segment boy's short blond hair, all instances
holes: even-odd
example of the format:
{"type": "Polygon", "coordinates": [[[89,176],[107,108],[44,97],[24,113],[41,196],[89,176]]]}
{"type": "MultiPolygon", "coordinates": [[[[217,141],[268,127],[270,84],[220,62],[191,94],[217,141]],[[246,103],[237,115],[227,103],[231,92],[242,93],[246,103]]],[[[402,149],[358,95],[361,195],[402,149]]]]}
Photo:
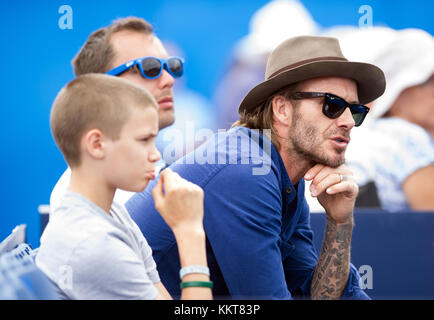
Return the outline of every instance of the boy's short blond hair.
{"type": "Polygon", "coordinates": [[[85,132],[92,129],[99,129],[112,140],[119,139],[122,127],[129,118],[132,107],[141,108],[153,107],[157,109],[158,105],[153,96],[145,89],[125,79],[102,74],[85,74],[74,79],[61,89],[56,98],[51,109],[50,122],[51,130],[56,143],[63,154],[68,165],[72,168],[80,165],[80,140],[85,132]]]}

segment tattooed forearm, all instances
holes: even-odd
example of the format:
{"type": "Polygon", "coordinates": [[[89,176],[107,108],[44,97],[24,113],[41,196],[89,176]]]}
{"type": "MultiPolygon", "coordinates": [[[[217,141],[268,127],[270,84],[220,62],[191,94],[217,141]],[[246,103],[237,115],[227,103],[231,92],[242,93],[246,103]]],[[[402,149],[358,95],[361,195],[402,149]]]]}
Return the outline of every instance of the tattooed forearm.
{"type": "Polygon", "coordinates": [[[321,252],[318,263],[316,267],[312,282],[311,291],[311,295],[312,299],[338,299],[342,294],[347,282],[349,274],[350,256],[350,245],[353,227],[353,223],[343,224],[337,224],[331,219],[327,217],[327,221],[326,232],[321,252]]]}

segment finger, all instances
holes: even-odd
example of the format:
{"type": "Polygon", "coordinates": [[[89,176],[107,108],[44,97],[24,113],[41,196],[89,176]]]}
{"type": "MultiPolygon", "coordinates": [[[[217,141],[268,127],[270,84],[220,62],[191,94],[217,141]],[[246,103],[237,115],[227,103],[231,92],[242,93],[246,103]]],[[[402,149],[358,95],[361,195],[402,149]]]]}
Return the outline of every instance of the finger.
{"type": "Polygon", "coordinates": [[[156,208],[160,206],[164,199],[163,188],[163,175],[160,175],[160,179],[158,180],[156,185],[153,189],[152,191],[152,195],[154,199],[154,201],[156,208]]]}
{"type": "Polygon", "coordinates": [[[168,192],[174,188],[177,184],[177,177],[179,177],[179,175],[171,170],[169,167],[162,172],[162,174],[164,178],[164,189],[167,193],[168,192]]]}
{"type": "Polygon", "coordinates": [[[306,173],[304,177],[304,179],[308,181],[313,179],[325,166],[321,164],[316,164],[316,165],[309,169],[306,173]]]}
{"type": "Polygon", "coordinates": [[[159,175],[161,180],[162,180],[163,185],[165,181],[165,177],[166,178],[169,173],[170,175],[171,169],[169,168],[164,169],[163,171],[161,171],[159,175]]]}
{"type": "Polygon", "coordinates": [[[356,196],[358,193],[359,188],[358,187],[354,180],[346,180],[348,181],[343,181],[330,187],[326,188],[326,193],[331,195],[334,194],[342,193],[346,193],[351,197],[356,196]]]}
{"type": "MultiPolygon", "coordinates": [[[[339,175],[340,174],[351,176],[353,175],[352,171],[348,169],[343,165],[337,168],[333,168],[326,166],[323,167],[316,175],[313,179],[311,184],[311,188],[318,188],[318,187],[323,180],[330,175],[335,173],[339,175]]],[[[340,180],[340,175],[336,177],[340,180]]]]}
{"type": "Polygon", "coordinates": [[[344,175],[338,172],[328,172],[328,173],[320,182],[316,183],[315,184],[317,178],[315,178],[310,187],[310,189],[312,196],[316,196],[320,194],[326,190],[328,188],[345,180],[345,181],[349,181],[353,179],[351,175],[344,175]]]}
{"type": "Polygon", "coordinates": [[[318,185],[326,178],[331,174],[333,174],[333,172],[335,169],[325,166],[312,178],[311,188],[317,188],[318,185]]]}
{"type": "Polygon", "coordinates": [[[170,175],[170,174],[174,172],[169,168],[165,168],[167,169],[162,170],[160,174],[162,176],[170,175]]]}

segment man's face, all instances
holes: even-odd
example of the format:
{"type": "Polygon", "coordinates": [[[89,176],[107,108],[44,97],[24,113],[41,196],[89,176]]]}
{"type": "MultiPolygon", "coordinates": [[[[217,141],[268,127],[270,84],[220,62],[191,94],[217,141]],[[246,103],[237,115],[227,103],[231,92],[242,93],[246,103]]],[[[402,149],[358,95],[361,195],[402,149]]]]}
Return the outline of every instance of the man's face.
{"type": "MultiPolygon", "coordinates": [[[[293,108],[289,131],[289,153],[293,152],[305,159],[314,163],[318,163],[333,167],[337,167],[341,165],[345,162],[345,151],[350,139],[350,131],[354,125],[354,121],[348,107],[341,116],[336,119],[331,119],[323,114],[322,109],[324,98],[312,98],[292,101],[293,108]]],[[[358,103],[357,86],[353,80],[342,78],[328,77],[308,80],[301,83],[297,90],[299,92],[325,92],[337,95],[350,103],[358,103]]]]}
{"type": "MultiPolygon", "coordinates": [[[[112,35],[110,41],[114,49],[115,56],[111,64],[110,68],[116,67],[134,59],[149,56],[153,56],[159,58],[167,58],[168,55],[160,40],[156,36],[133,31],[120,31],[112,35]]],[[[173,124],[174,120],[174,110],[173,93],[172,89],[174,82],[174,78],[164,69],[161,76],[156,79],[146,79],[141,76],[140,72],[134,69],[130,69],[119,76],[132,81],[140,85],[149,91],[155,98],[159,105],[159,129],[162,129],[173,124]]]]}
{"type": "Polygon", "coordinates": [[[155,162],[159,160],[161,156],[154,143],[155,138],[158,132],[158,114],[156,108],[150,107],[145,109],[141,108],[133,107],[128,119],[122,127],[119,139],[114,140],[107,138],[105,143],[106,157],[104,164],[105,176],[109,184],[114,187],[129,191],[142,192],[150,180],[154,179],[155,162]]]}

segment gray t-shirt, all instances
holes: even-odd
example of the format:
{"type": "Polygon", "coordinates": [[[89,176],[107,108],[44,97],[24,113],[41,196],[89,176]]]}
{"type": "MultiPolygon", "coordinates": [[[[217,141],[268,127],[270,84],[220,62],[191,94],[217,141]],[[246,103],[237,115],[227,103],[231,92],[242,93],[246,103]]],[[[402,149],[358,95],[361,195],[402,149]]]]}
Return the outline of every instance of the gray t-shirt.
{"type": "Polygon", "coordinates": [[[152,256],[152,251],[141,232],[124,207],[114,202],[110,210],[111,216],[88,199],[67,189],[62,200],[62,204],[58,206],[50,217],[50,220],[41,238],[41,244],[36,259],[37,266],[57,285],[62,296],[68,299],[154,299],[158,292],[154,284],[160,281],[155,262],[152,256]]]}

